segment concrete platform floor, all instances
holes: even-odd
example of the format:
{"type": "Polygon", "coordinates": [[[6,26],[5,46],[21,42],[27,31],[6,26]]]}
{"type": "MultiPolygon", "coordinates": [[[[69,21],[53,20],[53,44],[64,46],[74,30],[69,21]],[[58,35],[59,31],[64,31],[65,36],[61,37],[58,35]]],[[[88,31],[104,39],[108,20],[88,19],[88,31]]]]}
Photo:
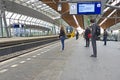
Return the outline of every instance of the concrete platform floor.
{"type": "Polygon", "coordinates": [[[98,56],[97,58],[90,57],[91,53],[92,55],[92,49],[91,44],[89,48],[83,47],[85,46],[85,42],[83,38],[81,38],[77,40],[74,39],[76,38],[72,38],[65,41],[65,50],[63,51],[61,51],[61,46],[60,42],[57,43],[38,50],[34,51],[22,56],[17,57],[13,59],[0,63],[0,80],[120,80],[120,42],[108,41],[107,46],[104,46],[102,41],[97,41],[98,56]]]}

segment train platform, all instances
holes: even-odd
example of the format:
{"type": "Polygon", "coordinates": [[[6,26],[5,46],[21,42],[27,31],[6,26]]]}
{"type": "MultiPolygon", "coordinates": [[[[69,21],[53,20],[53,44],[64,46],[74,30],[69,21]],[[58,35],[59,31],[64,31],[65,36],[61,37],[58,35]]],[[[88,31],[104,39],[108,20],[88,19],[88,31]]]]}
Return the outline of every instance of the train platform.
{"type": "Polygon", "coordinates": [[[52,44],[48,46],[35,51],[30,52],[21,56],[5,61],[0,63],[0,80],[119,80],[120,78],[120,63],[119,65],[120,57],[120,42],[110,41],[107,42],[107,46],[104,46],[102,41],[97,41],[98,58],[90,57],[90,55],[93,54],[91,44],[89,48],[84,47],[85,45],[85,41],[83,38],[79,38],[77,41],[75,38],[70,38],[72,39],[67,39],[65,42],[65,49],[63,52],[61,49],[61,43],[59,42],[52,44]]]}
{"type": "MultiPolygon", "coordinates": [[[[32,39],[39,39],[40,38],[42,39],[42,38],[55,37],[56,35],[51,35],[51,36],[39,36],[39,37],[11,37],[11,38],[0,38],[0,43],[5,43],[5,42],[22,41],[22,40],[32,40],[32,39]]],[[[58,36],[58,35],[57,35],[58,36]]]]}

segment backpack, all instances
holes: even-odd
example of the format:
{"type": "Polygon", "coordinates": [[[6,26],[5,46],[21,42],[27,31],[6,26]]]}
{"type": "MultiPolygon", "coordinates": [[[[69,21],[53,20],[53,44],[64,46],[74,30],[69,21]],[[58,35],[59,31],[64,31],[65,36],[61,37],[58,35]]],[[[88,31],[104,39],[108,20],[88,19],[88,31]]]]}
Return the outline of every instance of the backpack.
{"type": "Polygon", "coordinates": [[[96,26],[96,32],[95,33],[98,37],[100,35],[101,31],[99,26],[97,24],[96,26]]]}

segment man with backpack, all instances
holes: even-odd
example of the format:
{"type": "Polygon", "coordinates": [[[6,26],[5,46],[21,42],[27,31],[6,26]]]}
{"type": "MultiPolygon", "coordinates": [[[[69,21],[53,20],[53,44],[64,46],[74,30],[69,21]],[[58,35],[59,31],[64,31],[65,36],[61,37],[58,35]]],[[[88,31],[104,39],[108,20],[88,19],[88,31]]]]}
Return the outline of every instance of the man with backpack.
{"type": "Polygon", "coordinates": [[[96,24],[94,19],[91,19],[90,22],[91,22],[91,26],[90,26],[92,30],[91,32],[92,36],[91,39],[93,50],[93,55],[92,53],[91,57],[97,57],[97,49],[96,40],[100,34],[100,27],[96,24]]]}

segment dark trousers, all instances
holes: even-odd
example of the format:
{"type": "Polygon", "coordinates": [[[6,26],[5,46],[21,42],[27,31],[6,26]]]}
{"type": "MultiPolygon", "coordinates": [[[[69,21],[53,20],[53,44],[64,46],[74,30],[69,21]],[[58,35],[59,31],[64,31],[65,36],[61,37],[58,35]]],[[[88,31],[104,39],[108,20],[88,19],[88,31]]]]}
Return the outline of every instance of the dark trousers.
{"type": "Polygon", "coordinates": [[[77,41],[78,37],[76,34],[76,39],[77,41]]]}
{"type": "Polygon", "coordinates": [[[104,45],[106,45],[107,39],[107,37],[104,37],[104,45]]]}
{"type": "Polygon", "coordinates": [[[60,38],[62,46],[62,50],[64,50],[64,42],[65,38],[66,37],[62,36],[60,38]]]}
{"type": "Polygon", "coordinates": [[[89,47],[90,43],[90,39],[88,39],[90,38],[86,39],[86,47],[89,47]]]}
{"type": "Polygon", "coordinates": [[[96,37],[92,37],[91,40],[92,41],[93,53],[94,56],[97,56],[97,50],[96,41],[96,37]]]}

